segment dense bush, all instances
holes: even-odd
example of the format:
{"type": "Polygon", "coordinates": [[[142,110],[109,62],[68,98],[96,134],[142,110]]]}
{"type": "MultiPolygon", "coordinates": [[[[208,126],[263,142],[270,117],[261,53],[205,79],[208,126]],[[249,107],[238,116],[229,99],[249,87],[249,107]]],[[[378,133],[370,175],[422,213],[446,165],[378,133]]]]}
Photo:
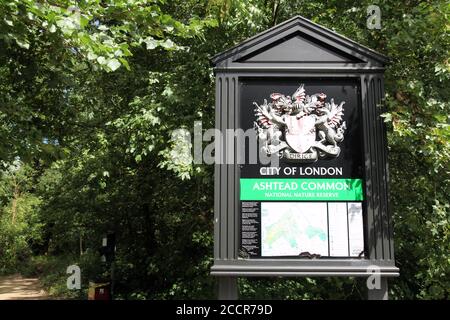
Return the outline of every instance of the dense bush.
{"type": "Polygon", "coordinates": [[[11,166],[7,166],[5,170],[0,172],[0,273],[14,272],[18,267],[27,262],[33,253],[33,249],[38,248],[42,241],[43,224],[41,220],[39,211],[41,203],[41,199],[33,193],[31,187],[34,171],[28,166],[26,166],[16,160],[11,166]]]}

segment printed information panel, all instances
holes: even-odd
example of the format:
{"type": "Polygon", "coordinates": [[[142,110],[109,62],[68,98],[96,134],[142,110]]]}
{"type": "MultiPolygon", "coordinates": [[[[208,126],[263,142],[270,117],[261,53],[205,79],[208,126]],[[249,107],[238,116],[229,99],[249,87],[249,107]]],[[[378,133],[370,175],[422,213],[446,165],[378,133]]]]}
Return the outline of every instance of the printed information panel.
{"type": "MultiPolygon", "coordinates": [[[[281,81],[248,79],[241,82],[241,113],[240,122],[243,130],[254,129],[259,137],[258,154],[278,159],[277,164],[249,163],[250,156],[246,154],[246,164],[241,166],[239,183],[240,209],[240,258],[291,258],[295,257],[320,258],[360,258],[364,257],[364,185],[362,147],[362,129],[360,123],[359,84],[350,80],[341,80],[338,86],[334,80],[285,79],[281,81]]],[[[246,140],[245,151],[252,150],[246,140]]]]}
{"type": "Polygon", "coordinates": [[[251,211],[251,214],[242,214],[241,253],[241,258],[262,257],[294,257],[303,256],[310,257],[314,255],[318,257],[362,257],[364,253],[364,246],[362,208],[361,202],[346,202],[342,203],[320,202],[252,202],[242,201],[243,211],[251,211]]]}

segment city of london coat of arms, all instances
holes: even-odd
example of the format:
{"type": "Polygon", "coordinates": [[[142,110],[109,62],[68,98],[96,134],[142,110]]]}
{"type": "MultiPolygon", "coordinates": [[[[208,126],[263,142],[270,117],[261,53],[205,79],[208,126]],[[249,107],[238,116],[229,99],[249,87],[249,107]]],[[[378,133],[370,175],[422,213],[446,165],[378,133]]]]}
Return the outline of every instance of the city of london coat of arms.
{"type": "Polygon", "coordinates": [[[264,103],[260,105],[254,102],[256,119],[254,126],[258,134],[261,151],[270,156],[276,154],[281,158],[303,162],[313,162],[318,159],[338,157],[341,150],[338,144],[343,141],[346,125],[342,118],[344,114],[344,100],[339,105],[335,104],[334,99],[330,99],[330,102],[325,102],[327,96],[323,93],[318,93],[310,96],[306,94],[303,83],[290,97],[279,93],[270,94],[271,102],[264,99],[264,103]]]}

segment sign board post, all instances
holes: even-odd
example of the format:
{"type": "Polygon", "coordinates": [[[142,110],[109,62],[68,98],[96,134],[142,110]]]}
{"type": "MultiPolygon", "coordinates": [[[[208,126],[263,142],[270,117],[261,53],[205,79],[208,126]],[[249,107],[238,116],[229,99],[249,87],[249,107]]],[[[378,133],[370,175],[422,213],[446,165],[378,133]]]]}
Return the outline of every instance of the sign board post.
{"type": "Polygon", "coordinates": [[[381,117],[384,92],[384,66],[387,61],[386,57],[299,16],[297,16],[244,42],[233,48],[217,55],[213,59],[216,82],[216,127],[221,133],[220,146],[216,148],[215,180],[214,263],[210,273],[219,278],[219,299],[237,299],[237,277],[264,276],[308,277],[319,276],[380,277],[368,295],[369,299],[387,299],[387,278],[399,276],[399,269],[395,266],[392,225],[389,213],[387,185],[388,181],[386,137],[384,123],[381,117]]]}

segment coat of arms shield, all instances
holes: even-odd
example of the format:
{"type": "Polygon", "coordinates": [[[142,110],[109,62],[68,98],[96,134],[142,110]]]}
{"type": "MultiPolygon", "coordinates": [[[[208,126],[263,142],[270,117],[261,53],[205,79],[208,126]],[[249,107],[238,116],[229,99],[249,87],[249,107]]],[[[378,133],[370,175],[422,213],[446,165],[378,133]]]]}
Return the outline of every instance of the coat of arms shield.
{"type": "Polygon", "coordinates": [[[286,120],[287,129],[285,134],[286,138],[286,141],[293,150],[300,153],[305,153],[312,146],[316,139],[315,120],[312,116],[304,116],[299,119],[295,116],[289,115],[286,120]]]}

